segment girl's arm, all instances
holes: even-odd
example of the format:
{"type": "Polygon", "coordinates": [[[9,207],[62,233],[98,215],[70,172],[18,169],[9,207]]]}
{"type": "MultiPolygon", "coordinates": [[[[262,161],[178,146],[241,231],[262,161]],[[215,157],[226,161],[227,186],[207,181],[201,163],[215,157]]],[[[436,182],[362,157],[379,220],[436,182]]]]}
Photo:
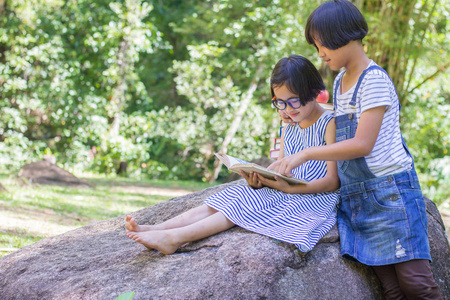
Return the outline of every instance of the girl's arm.
{"type": "MultiPolygon", "coordinates": [[[[339,179],[337,171],[337,163],[334,161],[327,161],[327,173],[325,177],[312,181],[306,185],[302,184],[296,185],[290,185],[280,177],[275,180],[271,180],[258,175],[259,180],[263,185],[282,191],[286,193],[300,193],[304,194],[311,193],[319,193],[331,191],[334,191],[339,188],[339,179]]],[[[334,144],[336,136],[335,134],[336,130],[335,122],[332,119],[328,124],[326,129],[325,136],[325,140],[328,145],[334,144]]]]}
{"type": "Polygon", "coordinates": [[[360,119],[354,138],[342,141],[337,143],[324,145],[325,146],[311,147],[306,149],[293,155],[284,158],[272,164],[269,168],[275,170],[284,175],[291,175],[291,170],[310,160],[335,161],[343,161],[366,156],[372,151],[379,133],[385,111],[385,106],[380,106],[368,110],[362,113],[360,119]]]}

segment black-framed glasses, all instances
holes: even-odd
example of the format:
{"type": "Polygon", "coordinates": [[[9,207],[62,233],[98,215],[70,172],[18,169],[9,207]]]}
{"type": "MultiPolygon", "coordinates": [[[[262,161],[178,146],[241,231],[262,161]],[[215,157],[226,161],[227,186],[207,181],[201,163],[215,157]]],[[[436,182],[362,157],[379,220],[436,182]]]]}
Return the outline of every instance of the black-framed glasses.
{"type": "Polygon", "coordinates": [[[301,105],[300,98],[296,97],[285,100],[278,99],[275,97],[273,97],[272,102],[273,106],[278,109],[281,110],[285,110],[288,104],[291,108],[296,109],[297,109],[301,107],[301,105]]]}

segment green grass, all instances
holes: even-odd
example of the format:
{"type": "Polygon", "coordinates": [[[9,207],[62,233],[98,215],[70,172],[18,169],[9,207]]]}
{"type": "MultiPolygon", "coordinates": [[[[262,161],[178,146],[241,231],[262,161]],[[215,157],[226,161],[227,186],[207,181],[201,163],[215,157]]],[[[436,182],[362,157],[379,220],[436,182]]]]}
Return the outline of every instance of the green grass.
{"type": "Polygon", "coordinates": [[[38,241],[45,237],[41,236],[31,235],[29,234],[25,231],[21,229],[16,229],[14,230],[4,230],[0,231],[0,245],[3,244],[2,247],[15,249],[20,248],[38,241]]]}
{"type": "Polygon", "coordinates": [[[0,256],[9,254],[16,249],[33,243],[43,238],[65,232],[100,220],[104,220],[124,215],[158,203],[174,197],[171,193],[182,190],[186,192],[194,192],[211,186],[210,184],[184,181],[134,180],[119,177],[113,178],[83,178],[96,186],[93,188],[72,188],[60,186],[43,186],[19,185],[17,180],[4,173],[0,173],[0,181],[8,192],[0,192],[0,256]]]}

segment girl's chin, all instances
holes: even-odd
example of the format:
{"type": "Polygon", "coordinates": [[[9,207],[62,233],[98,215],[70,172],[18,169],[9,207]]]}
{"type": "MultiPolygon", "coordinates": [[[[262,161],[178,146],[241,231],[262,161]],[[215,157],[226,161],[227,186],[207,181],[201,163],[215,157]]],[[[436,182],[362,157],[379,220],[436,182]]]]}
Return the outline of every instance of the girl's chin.
{"type": "Polygon", "coordinates": [[[329,64],[329,68],[333,71],[338,71],[343,67],[338,67],[330,65],[329,64]]]}

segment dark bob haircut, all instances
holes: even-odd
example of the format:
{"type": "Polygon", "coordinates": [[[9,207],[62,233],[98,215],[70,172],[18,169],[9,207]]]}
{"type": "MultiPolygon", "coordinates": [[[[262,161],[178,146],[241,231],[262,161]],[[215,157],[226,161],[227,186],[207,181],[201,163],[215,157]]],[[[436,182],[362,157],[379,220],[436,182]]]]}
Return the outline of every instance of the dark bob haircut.
{"type": "Polygon", "coordinates": [[[321,90],[325,90],[325,86],[319,73],[315,66],[307,59],[298,55],[292,55],[288,57],[285,57],[278,61],[273,70],[270,79],[271,94],[274,98],[274,88],[280,87],[284,85],[288,88],[288,90],[299,97],[302,105],[304,105],[308,102],[312,101],[316,99],[321,90]]]}
{"type": "Polygon", "coordinates": [[[332,50],[335,50],[346,45],[350,42],[356,40],[361,40],[368,34],[368,26],[364,17],[355,5],[346,0],[333,0],[335,1],[326,2],[321,5],[312,12],[307,21],[305,32],[306,39],[309,44],[315,45],[315,41],[319,42],[325,47],[332,50]]]}

